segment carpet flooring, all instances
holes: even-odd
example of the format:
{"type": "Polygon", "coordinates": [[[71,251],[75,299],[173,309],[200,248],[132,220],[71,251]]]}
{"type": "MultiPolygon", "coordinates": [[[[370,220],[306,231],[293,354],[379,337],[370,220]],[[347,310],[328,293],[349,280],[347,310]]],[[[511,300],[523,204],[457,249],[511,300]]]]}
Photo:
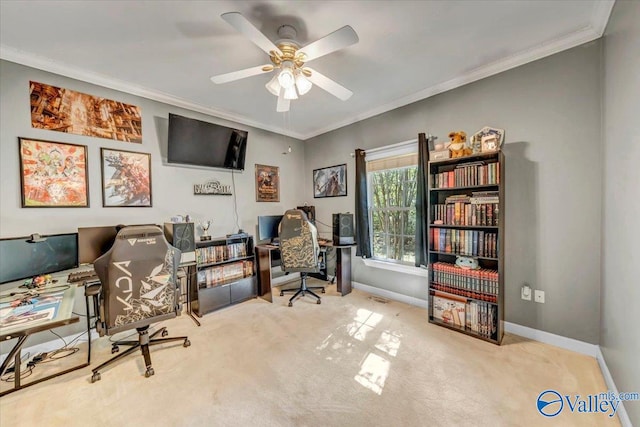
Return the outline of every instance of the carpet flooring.
{"type": "MultiPolygon", "coordinates": [[[[594,358],[508,334],[500,347],[428,323],[426,310],[354,290],[351,294],[341,298],[332,284],[319,305],[308,296],[287,307],[288,296],[280,297],[275,291],[272,305],[258,298],[203,316],[200,328],[186,315],[162,323],[172,335],[188,335],[192,345],[186,349],[179,343],[151,348],[155,376],[144,378],[144,362],[139,351],[103,371],[101,381],[91,384],[89,367],[65,375],[0,398],[0,426],[430,426],[619,426],[618,418],[600,414],[581,414],[565,411],[550,420],[537,413],[536,399],[543,390],[554,389],[562,393],[585,396],[606,391],[604,380],[594,358]]],[[[111,357],[109,336],[94,340],[92,367],[111,357]]],[[[81,352],[67,359],[85,357],[86,344],[81,344],[81,352]]]]}

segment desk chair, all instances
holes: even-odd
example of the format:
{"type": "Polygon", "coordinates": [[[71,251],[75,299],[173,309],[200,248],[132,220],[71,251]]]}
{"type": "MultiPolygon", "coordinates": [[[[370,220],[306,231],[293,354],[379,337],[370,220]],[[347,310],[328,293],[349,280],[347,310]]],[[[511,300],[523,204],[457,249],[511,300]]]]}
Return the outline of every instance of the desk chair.
{"type": "Polygon", "coordinates": [[[101,369],[140,348],[144,359],[146,368],[145,377],[154,375],[148,346],[174,341],[183,341],[183,346],[187,347],[191,344],[186,336],[167,338],[168,332],[164,326],[149,336],[148,328],[153,323],[175,317],[181,313],[180,288],[177,279],[177,267],[180,261],[181,252],[168,243],[160,226],[150,226],[131,226],[122,228],[118,233],[111,249],[95,261],[94,268],[100,282],[100,292],[94,292],[98,301],[98,317],[96,328],[100,336],[111,335],[136,328],[139,340],[114,342],[112,346],[112,353],[119,352],[119,345],[126,345],[131,347],[92,370],[91,382],[99,381],[101,369]],[[160,333],[163,338],[153,338],[160,333]]]}
{"type": "MultiPolygon", "coordinates": [[[[279,233],[282,270],[286,272],[301,272],[301,283],[299,287],[289,301],[288,306],[291,307],[295,299],[299,296],[305,296],[307,293],[316,298],[317,304],[321,304],[321,298],[307,287],[306,280],[309,273],[318,273],[320,270],[320,259],[319,261],[320,250],[317,237],[317,232],[316,228],[307,218],[303,210],[293,209],[285,212],[280,224],[279,233]]],[[[319,288],[325,293],[324,287],[315,287],[312,289],[319,288]]],[[[281,291],[281,296],[286,291],[281,291]]]]}

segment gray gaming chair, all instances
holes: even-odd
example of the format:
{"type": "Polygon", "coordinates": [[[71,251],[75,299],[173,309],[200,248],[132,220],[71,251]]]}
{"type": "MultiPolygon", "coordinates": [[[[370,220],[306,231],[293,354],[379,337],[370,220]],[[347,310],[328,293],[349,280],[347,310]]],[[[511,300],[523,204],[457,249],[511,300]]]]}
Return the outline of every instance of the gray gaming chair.
{"type": "MultiPolygon", "coordinates": [[[[315,226],[308,220],[306,214],[301,210],[294,209],[286,211],[280,223],[279,234],[282,270],[286,272],[301,272],[301,284],[289,301],[288,305],[291,307],[295,299],[300,296],[305,296],[307,293],[316,298],[317,305],[321,303],[321,298],[307,287],[306,281],[308,273],[318,273],[320,270],[320,259],[319,261],[320,250],[317,237],[317,231],[315,226]]],[[[322,293],[326,293],[324,287],[316,287],[322,290],[322,293]]],[[[281,291],[281,295],[287,290],[281,291]]]]}
{"type": "Polygon", "coordinates": [[[99,381],[102,368],[113,363],[140,348],[146,364],[145,377],[154,375],[148,346],[174,341],[183,341],[183,346],[187,347],[191,344],[186,336],[167,338],[168,332],[164,326],[149,336],[148,329],[152,323],[176,317],[181,312],[180,289],[177,280],[177,268],[180,261],[180,251],[168,243],[160,226],[126,226],[119,231],[114,243],[109,251],[95,261],[94,268],[100,282],[100,290],[96,296],[98,300],[98,317],[96,328],[100,336],[109,335],[136,328],[139,340],[114,342],[112,346],[112,353],[119,352],[119,345],[127,345],[131,347],[92,370],[91,382],[99,381]],[[160,333],[163,338],[153,338],[160,333]]]}

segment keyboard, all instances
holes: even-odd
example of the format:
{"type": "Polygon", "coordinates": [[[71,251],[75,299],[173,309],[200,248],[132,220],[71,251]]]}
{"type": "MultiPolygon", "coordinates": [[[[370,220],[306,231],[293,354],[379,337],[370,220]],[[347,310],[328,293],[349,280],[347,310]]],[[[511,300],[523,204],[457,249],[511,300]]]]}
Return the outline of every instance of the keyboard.
{"type": "Polygon", "coordinates": [[[86,270],[75,272],[70,273],[67,280],[69,283],[73,283],[82,282],[90,280],[97,280],[98,278],[94,270],[90,269],[86,270]]]}

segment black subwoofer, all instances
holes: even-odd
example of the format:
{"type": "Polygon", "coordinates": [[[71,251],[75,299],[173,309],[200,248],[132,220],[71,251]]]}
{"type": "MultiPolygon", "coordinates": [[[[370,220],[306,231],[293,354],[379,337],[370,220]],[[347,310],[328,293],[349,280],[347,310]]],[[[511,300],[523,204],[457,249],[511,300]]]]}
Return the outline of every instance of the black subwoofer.
{"type": "Polygon", "coordinates": [[[354,233],[354,229],[353,214],[347,213],[340,213],[336,214],[333,214],[333,244],[338,245],[355,244],[354,233]]]}

